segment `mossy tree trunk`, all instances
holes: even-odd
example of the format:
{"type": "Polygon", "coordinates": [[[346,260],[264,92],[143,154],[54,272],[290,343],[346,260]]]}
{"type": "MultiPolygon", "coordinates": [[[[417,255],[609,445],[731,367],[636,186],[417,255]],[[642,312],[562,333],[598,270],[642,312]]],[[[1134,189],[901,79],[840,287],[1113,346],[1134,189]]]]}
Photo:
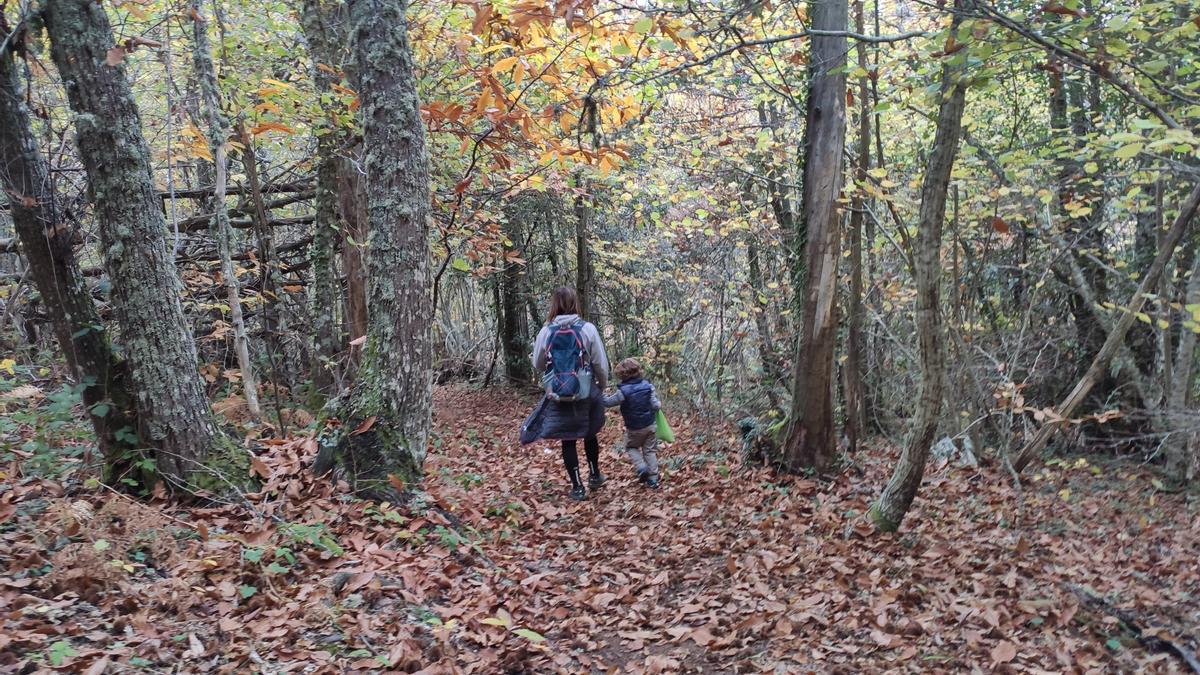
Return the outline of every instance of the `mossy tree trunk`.
{"type": "MultiPolygon", "coordinates": [[[[11,214],[21,250],[50,318],[57,342],[76,381],[82,385],[81,398],[88,411],[104,459],[106,481],[112,484],[129,477],[139,444],[133,397],[128,387],[126,366],[112,350],[107,330],[98,313],[74,253],[75,231],[70,214],[62,211],[55,200],[46,163],[37,146],[12,51],[0,53],[0,167],[0,180],[11,207],[11,214]]],[[[6,25],[0,33],[9,33],[6,25]]]]}
{"type": "Polygon", "coordinates": [[[218,431],[199,376],[196,351],[180,299],[181,286],[166,237],[167,227],[153,183],[149,150],[122,63],[108,63],[115,43],[104,6],[89,0],[45,0],[43,13],[53,59],[63,79],[75,124],[76,140],[88,179],[90,196],[98,221],[105,266],[111,281],[114,309],[135,395],[140,437],[153,449],[157,470],[172,489],[187,492],[224,490],[247,480],[248,456],[218,431]]]}
{"type": "MultiPolygon", "coordinates": [[[[833,385],[834,355],[837,338],[836,296],[840,243],[839,226],[841,215],[838,205],[843,183],[843,155],[845,131],[845,72],[847,45],[844,35],[813,36],[807,105],[801,219],[806,240],[803,263],[803,283],[796,285],[795,292],[801,295],[799,333],[795,351],[791,409],[783,449],[782,466],[789,471],[813,469],[821,473],[831,468],[836,458],[833,385]]],[[[812,28],[827,31],[846,31],[848,21],[847,0],[826,0],[812,5],[812,28]]],[[[801,264],[799,257],[792,266],[801,264]]]]}
{"type": "Polygon", "coordinates": [[[345,140],[340,119],[349,112],[335,102],[340,100],[333,89],[345,60],[344,47],[348,30],[345,3],[328,0],[304,0],[302,9],[301,23],[313,61],[314,81],[327,114],[317,121],[317,176],[313,241],[310,248],[310,259],[313,271],[310,299],[313,333],[313,356],[311,369],[315,390],[322,396],[334,393],[333,388],[341,379],[337,369],[337,357],[341,349],[336,330],[335,312],[338,307],[335,256],[339,234],[343,228],[338,192],[339,150],[345,140]]]}
{"type": "Polygon", "coordinates": [[[432,393],[431,364],[431,300],[428,233],[431,205],[429,162],[405,20],[406,0],[350,0],[352,56],[359,86],[360,111],[366,155],[368,296],[370,308],[365,356],[352,391],[337,401],[335,413],[342,424],[335,437],[326,437],[315,469],[320,473],[333,462],[341,466],[355,489],[368,498],[397,499],[397,485],[419,478],[427,447],[432,393]]]}
{"type": "MultiPolygon", "coordinates": [[[[922,185],[917,234],[914,243],[916,298],[915,320],[918,336],[921,377],[915,420],[897,466],[878,500],[871,508],[871,515],[880,530],[893,531],[899,527],[918,491],[942,410],[945,375],[943,328],[940,315],[941,244],[949,182],[959,144],[967,84],[965,66],[968,51],[964,50],[952,56],[943,68],[935,137],[922,185]]],[[[958,29],[959,21],[956,15],[951,31],[958,29]]],[[[961,9],[965,3],[961,0],[955,7],[961,9]]]]}
{"type": "Polygon", "coordinates": [[[198,78],[208,130],[209,146],[213,160],[214,188],[214,213],[213,230],[216,236],[222,278],[233,336],[234,350],[240,368],[244,395],[248,412],[256,419],[261,417],[256,374],[250,355],[249,344],[240,296],[240,289],[236,272],[232,259],[232,230],[226,206],[228,125],[223,113],[207,31],[207,22],[203,19],[199,3],[194,1],[191,7],[193,22],[193,68],[198,78]]]}

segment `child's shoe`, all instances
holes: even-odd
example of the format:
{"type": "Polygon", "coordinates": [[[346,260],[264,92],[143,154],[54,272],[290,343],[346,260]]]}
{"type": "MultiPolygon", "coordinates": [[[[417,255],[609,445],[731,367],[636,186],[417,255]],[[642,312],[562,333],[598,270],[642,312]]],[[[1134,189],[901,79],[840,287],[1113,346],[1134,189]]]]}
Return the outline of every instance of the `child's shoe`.
{"type": "Polygon", "coordinates": [[[643,481],[649,488],[656,489],[660,488],[660,483],[658,477],[652,475],[648,475],[643,481]]]}
{"type": "Polygon", "coordinates": [[[587,497],[583,485],[573,485],[568,494],[569,498],[575,501],[581,501],[586,500],[587,497]]]}
{"type": "Polygon", "coordinates": [[[589,490],[595,490],[602,486],[606,482],[606,478],[599,471],[589,472],[588,485],[589,490]]]}

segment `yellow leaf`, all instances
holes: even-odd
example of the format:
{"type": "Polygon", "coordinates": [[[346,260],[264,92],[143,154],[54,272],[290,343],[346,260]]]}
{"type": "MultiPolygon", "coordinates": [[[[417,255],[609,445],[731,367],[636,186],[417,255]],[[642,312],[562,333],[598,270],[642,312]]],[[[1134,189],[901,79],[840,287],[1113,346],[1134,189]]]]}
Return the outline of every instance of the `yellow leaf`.
{"type": "Polygon", "coordinates": [[[6,358],[0,361],[0,369],[6,372],[10,375],[15,375],[15,367],[16,363],[14,359],[6,358]]]}
{"type": "Polygon", "coordinates": [[[253,136],[270,131],[279,131],[288,134],[294,133],[293,129],[287,125],[277,122],[263,122],[249,130],[253,136]]]}
{"type": "Polygon", "coordinates": [[[511,68],[519,62],[519,56],[511,56],[498,60],[492,68],[492,71],[497,73],[509,70],[511,68]]]}

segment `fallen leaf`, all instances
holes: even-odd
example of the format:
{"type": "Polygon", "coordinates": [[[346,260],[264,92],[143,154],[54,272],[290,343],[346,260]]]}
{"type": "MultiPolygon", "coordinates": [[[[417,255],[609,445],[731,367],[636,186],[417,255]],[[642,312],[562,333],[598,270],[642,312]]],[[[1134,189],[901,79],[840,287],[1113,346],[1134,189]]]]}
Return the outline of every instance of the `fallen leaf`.
{"type": "Polygon", "coordinates": [[[366,419],[357,427],[352,431],[350,435],[361,435],[370,429],[375,424],[377,417],[375,416],[371,416],[366,419]]]}
{"type": "Polygon", "coordinates": [[[184,654],[184,658],[199,658],[205,655],[205,648],[201,642],[194,633],[189,633],[188,636],[189,649],[184,654]]]}
{"type": "Polygon", "coordinates": [[[1014,643],[1007,641],[1002,641],[993,647],[990,653],[992,661],[999,664],[1011,662],[1017,656],[1017,649],[1014,643]]]}

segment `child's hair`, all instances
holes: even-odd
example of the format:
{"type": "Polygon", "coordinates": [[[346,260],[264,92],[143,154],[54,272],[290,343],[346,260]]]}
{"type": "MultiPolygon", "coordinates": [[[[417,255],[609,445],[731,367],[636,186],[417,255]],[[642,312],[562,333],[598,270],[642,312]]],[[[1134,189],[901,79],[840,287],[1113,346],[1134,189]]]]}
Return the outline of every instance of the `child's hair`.
{"type": "Polygon", "coordinates": [[[620,380],[624,381],[637,378],[643,376],[643,369],[640,363],[636,359],[630,358],[625,358],[615,367],[615,373],[620,380]]]}

